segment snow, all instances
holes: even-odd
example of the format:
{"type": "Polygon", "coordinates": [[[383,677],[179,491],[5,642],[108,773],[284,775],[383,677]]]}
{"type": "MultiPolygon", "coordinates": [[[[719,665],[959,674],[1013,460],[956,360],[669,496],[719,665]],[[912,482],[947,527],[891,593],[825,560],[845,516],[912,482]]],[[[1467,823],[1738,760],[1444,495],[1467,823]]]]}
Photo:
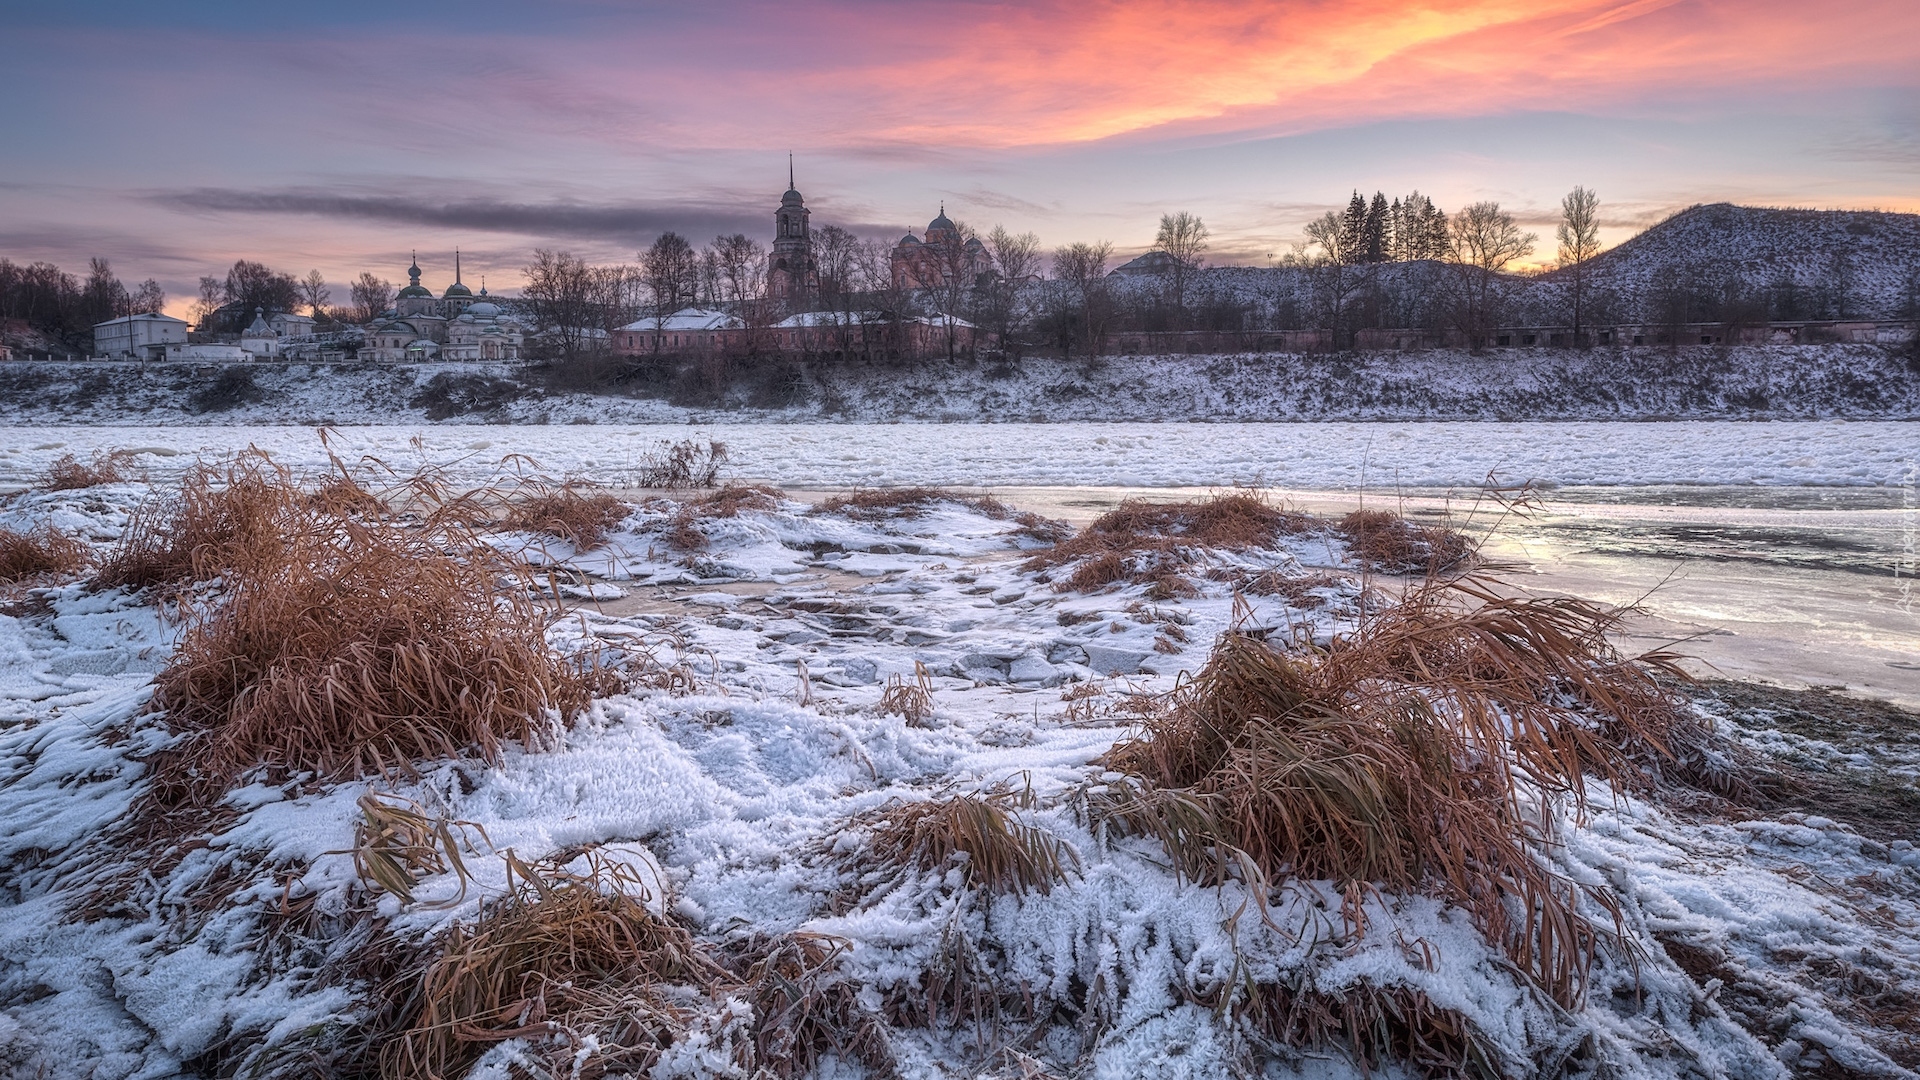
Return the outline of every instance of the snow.
{"type": "MultiPolygon", "coordinates": [[[[210,1052],[244,1068],[362,1014],[368,987],[325,983],[309,966],[270,962],[268,927],[283,895],[311,897],[316,913],[345,920],[365,902],[348,851],[362,793],[389,790],[469,827],[471,884],[447,873],[422,882],[411,905],[381,895],[373,912],[411,939],[442,932],[508,887],[503,852],[528,860],[596,845],[649,881],[648,902],[687,921],[704,942],[802,929],[848,940],[847,974],[869,999],[923,987],[958,934],[1004,979],[1048,1002],[1081,987],[1106,1023],[1084,1064],[1091,1076],[1221,1076],[1250,1048],[1206,1003],[1245,980],[1316,988],[1409,987],[1469,1019],[1506,1070],[1558,1074],[1564,1053],[1588,1053],[1615,1075],[1766,1078],[1828,1063],[1861,1075],[1905,1076],[1838,992],[1804,973],[1821,964],[1866,966],[1907,993],[1920,992],[1920,858],[1819,817],[1713,822],[1599,792],[1587,821],[1564,821],[1559,870],[1614,891],[1632,956],[1603,955],[1586,1002],[1567,1012],[1526,988],[1460,913],[1422,896],[1370,895],[1365,937],[1347,935],[1325,883],[1295,881],[1260,915],[1237,884],[1215,889],[1177,880],[1152,843],[1096,835],[1072,809],[1070,791],[1107,780],[1096,760],[1126,730],[1125,695],[1167,689],[1236,618],[1231,590],[1208,582],[1198,598],[1149,602],[1137,587],[1089,596],[1055,592],[1022,566],[1033,543],[1016,525],[956,502],[869,522],[786,501],[706,524],[709,545],[689,567],[663,541],[673,505],[643,502],[602,546],[584,552],[511,534],[498,541],[578,577],[596,597],[551,627],[555,645],[646,648],[695,674],[692,693],[641,690],[596,701],[548,750],[509,749],[502,763],[434,762],[415,781],[241,787],[206,844],[92,921],[75,915],[74,901],[116,856],[109,838],[145,782],[139,758],[169,742],[162,719],[142,712],[175,627],[139,597],[59,587],[0,624],[0,1063],[51,1077],[173,1077],[210,1052]],[[1060,837],[1080,859],[1079,875],[1048,893],[992,898],[960,888],[958,870],[911,873],[847,909],[825,901],[857,881],[832,853],[855,846],[847,819],[888,802],[1004,785],[1032,789],[1038,804],[1024,816],[1060,837]],[[912,678],[919,664],[931,674],[936,711],[918,725],[877,709],[887,675],[912,678]],[[1770,1048],[1736,1024],[1722,1000],[1756,985],[1782,1002],[1770,1048]],[[1669,958],[1667,939],[1719,955],[1727,987],[1704,990],[1669,958]],[[1102,688],[1078,717],[1062,689],[1102,688]],[[191,903],[226,881],[237,889],[204,912],[191,903]]],[[[918,454],[901,453],[901,429],[699,429],[784,484],[1042,480],[1075,471],[1120,482],[1176,482],[1280,458],[1277,432],[1085,425],[1039,431],[916,429],[918,454]]],[[[1910,447],[1895,424],[1807,424],[1790,431],[1718,426],[1721,458],[1700,451],[1701,425],[1660,426],[1629,448],[1605,424],[1539,432],[1412,431],[1389,448],[1426,484],[1476,481],[1494,456],[1585,482],[1645,483],[1740,475],[1755,483],[1867,484],[1910,447]]],[[[512,450],[573,474],[606,476],[659,432],[556,431],[436,429],[339,431],[335,450],[475,471],[512,450]]],[[[255,443],[300,466],[320,465],[310,432],[291,428],[216,430],[8,431],[0,468],[18,478],[62,450],[140,444],[176,450],[142,459],[157,480],[200,454],[255,443]]],[[[66,514],[103,544],[121,531],[141,483],[12,501],[5,518],[66,514]]],[[[1352,429],[1331,429],[1290,445],[1289,463],[1328,484],[1360,481],[1372,453],[1352,429]]],[[[1307,534],[1262,551],[1211,556],[1220,565],[1353,574],[1338,540],[1307,534]]],[[[1357,583],[1322,589],[1334,602],[1310,611],[1261,597],[1246,618],[1321,639],[1350,623],[1357,583]]],[[[902,1030],[894,1046],[908,1077],[948,1077],[967,1054],[965,1037],[902,1030]]],[[[706,1021],[714,1042],[682,1045],[658,1075],[724,1076],[719,1033],[747,1018],[723,1001],[706,1021]]],[[[1337,1056],[1274,1060],[1276,1076],[1360,1076],[1337,1056]]],[[[1059,1073],[1079,1053],[1063,1028],[1027,1048],[1059,1073]]],[[[524,1045],[498,1047],[473,1075],[504,1076],[524,1045]]]]}

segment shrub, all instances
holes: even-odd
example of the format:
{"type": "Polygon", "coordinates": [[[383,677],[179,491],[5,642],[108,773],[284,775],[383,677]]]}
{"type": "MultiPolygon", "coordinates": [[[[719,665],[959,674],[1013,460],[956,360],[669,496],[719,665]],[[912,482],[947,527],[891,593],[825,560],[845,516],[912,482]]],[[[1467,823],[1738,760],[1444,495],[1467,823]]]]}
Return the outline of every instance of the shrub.
{"type": "Polygon", "coordinates": [[[678,551],[691,552],[705,549],[707,538],[699,523],[705,519],[737,517],[742,511],[769,511],[777,508],[785,493],[768,486],[729,484],[708,494],[680,499],[674,512],[667,524],[666,539],[670,547],[678,551]]]}
{"type": "Polygon", "coordinates": [[[1021,822],[1014,811],[1032,806],[1027,793],[1002,790],[981,794],[960,794],[924,801],[892,803],[853,819],[868,831],[864,842],[849,860],[854,869],[892,876],[909,867],[923,872],[942,871],[955,861],[961,863],[967,885],[998,894],[1033,891],[1050,892],[1052,886],[1079,869],[1079,859],[1074,850],[1045,829],[1021,822]]]}
{"type": "Polygon", "coordinates": [[[644,488],[675,489],[712,488],[718,483],[720,474],[729,459],[724,443],[710,441],[703,445],[696,439],[661,444],[660,450],[645,457],[635,477],[635,486],[644,488]]]}
{"type": "MultiPolygon", "coordinates": [[[[283,543],[281,532],[309,514],[325,514],[333,502],[312,505],[287,472],[258,451],[243,454],[223,466],[197,465],[173,493],[150,499],[135,511],[121,540],[102,565],[93,582],[97,588],[169,586],[218,577],[239,558],[258,563],[270,562],[283,543]]],[[[343,497],[337,490],[331,499],[343,497]]]]}

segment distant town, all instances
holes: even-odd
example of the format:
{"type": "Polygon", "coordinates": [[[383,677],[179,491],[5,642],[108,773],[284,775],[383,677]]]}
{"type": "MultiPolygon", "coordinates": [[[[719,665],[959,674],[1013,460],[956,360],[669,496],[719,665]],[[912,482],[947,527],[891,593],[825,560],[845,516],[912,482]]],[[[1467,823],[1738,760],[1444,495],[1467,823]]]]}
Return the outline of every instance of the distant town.
{"type": "Polygon", "coordinates": [[[674,232],[663,233],[630,265],[593,265],[565,251],[537,249],[512,296],[468,284],[457,250],[445,266],[410,258],[402,287],[370,270],[340,288],[315,271],[301,278],[248,259],[201,281],[189,321],[163,314],[167,294],[153,279],[128,289],[105,259],[94,259],[83,279],[44,262],[22,265],[0,257],[0,359],[230,363],[596,363],[607,358],[892,360],[1182,354],[1450,349],[1601,348],[1860,343],[1913,347],[1920,318],[1920,216],[1876,212],[1763,209],[1720,204],[1689,208],[1610,251],[1599,248],[1597,195],[1577,187],[1564,199],[1548,270],[1514,270],[1544,243],[1495,203],[1480,202],[1449,214],[1417,191],[1400,197],[1354,192],[1346,208],[1309,223],[1303,242],[1260,267],[1208,265],[1209,227],[1192,213],[1163,214],[1152,250],[1122,263],[1109,242],[1079,242],[1048,250],[1034,234],[970,227],[940,208],[924,228],[887,243],[830,224],[816,229],[802,193],[791,183],[774,208],[770,243],[739,233],[701,247],[674,232]]]}

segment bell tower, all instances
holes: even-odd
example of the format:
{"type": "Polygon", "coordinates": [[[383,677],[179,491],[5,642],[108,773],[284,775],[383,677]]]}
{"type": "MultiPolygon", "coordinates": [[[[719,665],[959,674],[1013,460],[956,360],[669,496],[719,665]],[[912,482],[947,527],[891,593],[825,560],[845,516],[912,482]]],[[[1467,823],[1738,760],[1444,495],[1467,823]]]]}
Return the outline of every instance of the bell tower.
{"type": "Polygon", "coordinates": [[[775,299],[785,301],[789,306],[802,305],[810,301],[817,288],[817,268],[812,250],[809,220],[811,214],[794,184],[792,159],[790,155],[790,184],[775,212],[776,233],[769,256],[768,273],[768,294],[775,299]]]}

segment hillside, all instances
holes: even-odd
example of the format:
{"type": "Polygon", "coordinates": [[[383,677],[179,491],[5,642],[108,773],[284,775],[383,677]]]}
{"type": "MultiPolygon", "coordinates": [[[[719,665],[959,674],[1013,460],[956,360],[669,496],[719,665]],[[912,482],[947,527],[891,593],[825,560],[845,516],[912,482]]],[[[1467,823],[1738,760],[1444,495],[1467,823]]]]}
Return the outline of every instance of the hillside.
{"type": "MultiPolygon", "coordinates": [[[[1732,279],[1749,290],[1798,294],[1803,318],[1910,318],[1920,297],[1920,215],[1882,212],[1755,208],[1721,203],[1689,208],[1597,257],[1589,270],[1596,285],[1630,298],[1658,290],[1662,274],[1673,272],[1691,287],[1717,288],[1732,279]]],[[[1543,276],[1541,284],[1558,286],[1564,273],[1543,276]]],[[[1776,302],[1791,304],[1796,301],[1776,295],[1776,302]]]]}
{"type": "Polygon", "coordinates": [[[500,365],[262,365],[198,371],[109,365],[17,363],[0,367],[0,410],[14,422],[104,424],[456,423],[921,422],[1453,420],[1553,419],[1562,420],[1920,418],[1920,371],[1907,359],[1872,345],[1569,351],[1544,349],[1370,354],[1106,357],[1094,364],[1033,358],[1018,365],[960,361],[900,366],[853,364],[769,365],[741,370],[718,392],[677,383],[608,382],[596,393],[556,390],[541,369],[500,365]]]}

